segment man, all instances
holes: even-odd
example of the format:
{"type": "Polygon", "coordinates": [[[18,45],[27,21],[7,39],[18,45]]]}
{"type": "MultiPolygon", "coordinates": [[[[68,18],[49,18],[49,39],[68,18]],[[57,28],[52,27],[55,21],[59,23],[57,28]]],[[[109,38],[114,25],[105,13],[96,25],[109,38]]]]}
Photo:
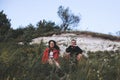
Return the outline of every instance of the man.
{"type": "Polygon", "coordinates": [[[76,44],[76,40],[73,39],[71,42],[71,45],[67,48],[66,49],[66,53],[68,54],[65,54],[71,58],[75,58],[75,61],[78,61],[76,62],[80,61],[80,60],[82,56],[82,52],[83,52],[81,48],[79,48],[76,44]]]}

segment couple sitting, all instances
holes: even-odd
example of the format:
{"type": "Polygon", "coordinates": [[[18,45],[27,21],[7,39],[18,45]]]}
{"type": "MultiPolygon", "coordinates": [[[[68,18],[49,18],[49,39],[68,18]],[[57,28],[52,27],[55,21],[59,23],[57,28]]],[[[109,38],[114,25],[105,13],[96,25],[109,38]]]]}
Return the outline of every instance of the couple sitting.
{"type": "MultiPolygon", "coordinates": [[[[59,52],[60,50],[58,46],[57,46],[55,41],[54,40],[50,40],[49,43],[49,44],[48,48],[46,48],[43,54],[42,61],[44,63],[49,63],[50,65],[55,64],[59,69],[60,67],[58,59],[59,57],[59,52]]],[[[67,49],[66,47],[66,52],[65,56],[68,58],[75,56],[74,59],[75,57],[76,62],[77,62],[81,59],[82,55],[82,51],[83,52],[76,44],[76,40],[73,39],[71,42],[71,44],[67,49]]]]}

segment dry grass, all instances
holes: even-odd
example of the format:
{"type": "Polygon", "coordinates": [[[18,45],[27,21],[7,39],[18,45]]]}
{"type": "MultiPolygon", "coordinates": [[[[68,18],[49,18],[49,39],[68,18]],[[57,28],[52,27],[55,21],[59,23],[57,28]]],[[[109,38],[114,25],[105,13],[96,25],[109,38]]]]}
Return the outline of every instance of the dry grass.
{"type": "Polygon", "coordinates": [[[78,35],[82,35],[94,37],[105,39],[115,41],[120,41],[120,37],[112,35],[100,33],[87,31],[69,31],[65,32],[62,32],[58,34],[67,33],[73,33],[78,35]]]}

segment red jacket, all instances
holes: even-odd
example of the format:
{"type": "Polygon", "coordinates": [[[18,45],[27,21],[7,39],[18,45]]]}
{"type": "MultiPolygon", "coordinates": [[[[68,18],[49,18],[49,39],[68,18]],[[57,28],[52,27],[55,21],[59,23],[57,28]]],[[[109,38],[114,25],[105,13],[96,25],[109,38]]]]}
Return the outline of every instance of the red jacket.
{"type": "MultiPolygon", "coordinates": [[[[48,61],[49,57],[49,48],[46,48],[43,54],[42,58],[42,62],[45,63],[48,61]]],[[[53,57],[57,62],[58,60],[59,54],[59,50],[55,49],[53,49],[53,57]]]]}

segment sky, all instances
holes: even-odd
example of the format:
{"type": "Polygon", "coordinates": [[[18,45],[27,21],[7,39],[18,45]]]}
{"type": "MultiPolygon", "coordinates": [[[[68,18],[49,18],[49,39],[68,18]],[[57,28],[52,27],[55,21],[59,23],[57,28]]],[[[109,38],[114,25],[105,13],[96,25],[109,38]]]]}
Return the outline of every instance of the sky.
{"type": "Polygon", "coordinates": [[[74,15],[76,15],[80,16],[81,19],[79,24],[78,25],[75,29],[76,30],[90,31],[95,32],[104,33],[106,34],[111,33],[115,34],[115,32],[120,31],[120,0],[0,0],[0,11],[3,10],[4,10],[4,12],[11,21],[11,27],[14,29],[21,27],[24,27],[30,24],[36,25],[39,21],[45,19],[46,21],[50,21],[54,22],[58,25],[60,25],[62,22],[58,15],[57,14],[58,8],[61,4],[65,8],[69,7],[69,8],[74,15]]]}

